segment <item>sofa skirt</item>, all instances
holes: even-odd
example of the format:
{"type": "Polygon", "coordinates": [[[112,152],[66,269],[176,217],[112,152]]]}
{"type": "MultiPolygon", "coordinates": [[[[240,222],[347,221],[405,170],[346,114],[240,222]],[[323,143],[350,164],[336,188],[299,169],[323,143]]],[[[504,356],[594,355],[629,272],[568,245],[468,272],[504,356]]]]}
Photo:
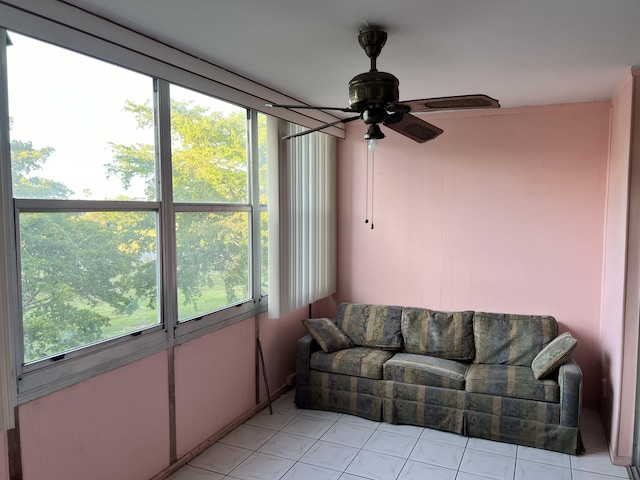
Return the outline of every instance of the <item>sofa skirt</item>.
{"type": "Polygon", "coordinates": [[[584,452],[584,448],[579,429],[574,427],[539,422],[511,417],[499,416],[478,412],[466,411],[464,421],[465,436],[475,437],[555,451],[575,455],[584,452]]]}

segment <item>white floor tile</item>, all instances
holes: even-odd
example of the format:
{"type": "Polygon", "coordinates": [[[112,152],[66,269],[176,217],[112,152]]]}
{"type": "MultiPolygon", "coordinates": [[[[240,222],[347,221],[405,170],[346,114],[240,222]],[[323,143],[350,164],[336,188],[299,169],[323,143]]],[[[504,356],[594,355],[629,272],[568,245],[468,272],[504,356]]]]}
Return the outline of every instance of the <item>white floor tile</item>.
{"type": "Polygon", "coordinates": [[[462,472],[483,476],[497,480],[512,480],[514,476],[515,466],[515,457],[509,457],[481,451],[469,449],[465,450],[459,470],[462,472]]]}
{"type": "Polygon", "coordinates": [[[367,427],[368,428],[377,429],[383,423],[374,421],[360,417],[352,415],[345,414],[337,421],[343,423],[347,423],[355,425],[367,427]]]}
{"type": "Polygon", "coordinates": [[[382,431],[376,430],[371,436],[364,446],[362,450],[372,451],[404,458],[408,458],[412,451],[418,439],[415,437],[382,431]]]}
{"type": "Polygon", "coordinates": [[[372,429],[344,423],[337,422],[331,426],[321,438],[321,440],[354,447],[358,448],[362,448],[375,431],[372,429]]]}
{"type": "Polygon", "coordinates": [[[321,441],[317,441],[300,460],[301,462],[343,472],[354,458],[358,452],[357,448],[321,441]]]}
{"type": "Polygon", "coordinates": [[[303,415],[299,415],[285,426],[281,431],[294,434],[318,439],[332,426],[334,422],[327,420],[303,415]]]}
{"type": "Polygon", "coordinates": [[[472,449],[507,456],[515,457],[517,452],[517,445],[499,442],[478,438],[469,438],[466,447],[472,449]]]}
{"type": "Polygon", "coordinates": [[[541,449],[523,446],[518,446],[517,451],[517,458],[565,468],[571,468],[571,464],[570,455],[541,449]]]}
{"type": "Polygon", "coordinates": [[[256,452],[251,455],[230,473],[230,477],[246,480],[276,480],[281,478],[287,471],[293,467],[296,461],[256,452]]]}
{"type": "Polygon", "coordinates": [[[459,468],[464,452],[464,448],[454,445],[439,443],[420,438],[409,458],[411,460],[455,470],[459,468]]]}
{"type": "Polygon", "coordinates": [[[189,462],[190,465],[222,474],[227,474],[230,472],[243,461],[250,456],[253,451],[233,446],[217,443],[189,462]]]}
{"type": "Polygon", "coordinates": [[[515,480],[538,480],[542,479],[547,480],[572,480],[571,469],[557,466],[540,463],[522,459],[518,459],[516,463],[515,480]]]}
{"type": "Polygon", "coordinates": [[[296,463],[282,478],[282,480],[337,480],[340,478],[341,472],[303,463],[296,463]]]}
{"type": "Polygon", "coordinates": [[[245,424],[257,426],[274,430],[280,430],[299,415],[296,413],[286,412],[274,410],[272,416],[269,412],[269,408],[263,410],[246,422],[245,424]]]}
{"type": "Polygon", "coordinates": [[[608,445],[603,431],[594,430],[586,429],[581,430],[582,437],[586,452],[586,454],[597,452],[608,452],[608,445]]]}
{"type": "Polygon", "coordinates": [[[474,438],[415,426],[376,422],[350,415],[316,410],[302,410],[295,407],[293,393],[288,393],[275,402],[273,416],[266,408],[171,476],[168,480],[388,480],[531,480],[618,480],[628,478],[625,468],[611,464],[603,430],[597,411],[584,411],[581,426],[587,454],[577,456],[474,438]]]}
{"type": "Polygon", "coordinates": [[[614,465],[611,462],[608,452],[595,452],[587,455],[575,456],[571,456],[571,465],[572,469],[577,470],[608,475],[612,476],[616,476],[624,478],[629,478],[625,467],[614,465]]]}
{"type": "Polygon", "coordinates": [[[167,478],[167,480],[222,480],[224,477],[224,475],[188,465],[185,465],[178,471],[167,478]]]}
{"type": "Polygon", "coordinates": [[[408,460],[402,470],[397,480],[455,480],[457,471],[455,470],[410,460],[408,460]]]}
{"type": "Polygon", "coordinates": [[[398,425],[382,422],[378,428],[379,431],[383,431],[411,436],[418,439],[424,430],[424,427],[417,426],[411,425],[398,425]]]}
{"type": "Polygon", "coordinates": [[[425,428],[422,433],[420,438],[422,439],[436,441],[434,442],[450,444],[463,447],[467,445],[468,438],[462,435],[454,433],[425,428]]]}
{"type": "Polygon", "coordinates": [[[486,480],[489,478],[488,477],[472,474],[464,472],[458,472],[457,477],[456,475],[456,480],[486,480]]]}
{"type": "MultiPolygon", "coordinates": [[[[606,475],[605,474],[589,472],[577,470],[572,470],[572,480],[618,480],[623,477],[606,475]]],[[[628,476],[624,478],[629,478],[628,476]]]]}
{"type": "Polygon", "coordinates": [[[294,402],[294,396],[290,395],[283,395],[279,398],[272,404],[273,410],[275,410],[297,414],[301,412],[296,406],[294,402]]]}
{"type": "Polygon", "coordinates": [[[258,451],[264,453],[294,460],[299,460],[309,449],[316,441],[315,439],[287,433],[283,432],[279,432],[262,445],[258,451]]]}
{"type": "Polygon", "coordinates": [[[242,424],[220,440],[220,443],[228,444],[251,450],[256,450],[270,438],[274,436],[278,431],[273,430],[246,424],[242,424]]]}
{"type": "Polygon", "coordinates": [[[405,463],[405,459],[381,453],[362,450],[356,456],[345,471],[347,473],[373,480],[396,480],[402,469],[405,463]]]}
{"type": "Polygon", "coordinates": [[[319,410],[306,409],[304,410],[300,410],[300,414],[317,418],[333,421],[337,421],[343,414],[335,412],[319,410]]]}

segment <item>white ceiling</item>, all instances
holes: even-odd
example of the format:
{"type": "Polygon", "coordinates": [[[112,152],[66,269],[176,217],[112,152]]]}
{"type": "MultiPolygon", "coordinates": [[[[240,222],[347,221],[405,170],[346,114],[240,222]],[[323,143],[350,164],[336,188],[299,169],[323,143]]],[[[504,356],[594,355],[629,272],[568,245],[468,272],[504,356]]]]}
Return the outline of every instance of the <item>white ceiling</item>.
{"type": "Polygon", "coordinates": [[[378,69],[392,73],[400,79],[400,100],[477,93],[483,93],[499,99],[503,107],[600,100],[610,98],[630,67],[640,64],[640,0],[237,0],[67,0],[73,4],[188,52],[309,104],[342,107],[348,106],[348,81],[355,75],[369,70],[369,61],[356,41],[359,27],[365,23],[382,26],[388,33],[388,40],[378,60],[378,69]]]}

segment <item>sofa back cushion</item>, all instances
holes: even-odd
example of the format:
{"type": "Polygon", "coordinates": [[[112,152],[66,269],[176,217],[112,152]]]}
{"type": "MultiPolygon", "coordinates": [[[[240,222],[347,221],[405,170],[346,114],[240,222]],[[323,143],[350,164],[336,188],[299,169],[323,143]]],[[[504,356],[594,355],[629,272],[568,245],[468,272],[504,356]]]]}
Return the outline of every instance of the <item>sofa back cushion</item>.
{"type": "Polygon", "coordinates": [[[473,331],[473,311],[452,312],[438,311],[423,308],[407,307],[403,309],[401,327],[404,343],[404,352],[425,355],[453,360],[473,360],[475,349],[473,331]]]}
{"type": "Polygon", "coordinates": [[[352,341],[355,345],[394,351],[402,350],[401,320],[402,306],[393,306],[343,303],[338,306],[337,325],[352,341]]]}
{"type": "Polygon", "coordinates": [[[530,367],[533,360],[543,348],[557,336],[558,328],[556,320],[550,316],[508,314],[475,312],[473,319],[473,325],[475,344],[475,352],[474,363],[487,364],[498,364],[530,367]]]}

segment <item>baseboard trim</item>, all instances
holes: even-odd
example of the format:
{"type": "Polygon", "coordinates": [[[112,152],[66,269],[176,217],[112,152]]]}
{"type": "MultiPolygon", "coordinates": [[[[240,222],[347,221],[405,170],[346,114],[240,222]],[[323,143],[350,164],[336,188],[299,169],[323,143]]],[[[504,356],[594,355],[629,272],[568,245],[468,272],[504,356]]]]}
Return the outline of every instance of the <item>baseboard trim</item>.
{"type": "MultiPolygon", "coordinates": [[[[193,459],[202,453],[226,435],[268,406],[268,399],[265,399],[245,413],[227,425],[200,444],[166,468],[149,480],[162,480],[174,473],[193,459]]],[[[271,396],[272,403],[273,402],[291,388],[287,385],[283,385],[274,392],[271,396]]]]}

